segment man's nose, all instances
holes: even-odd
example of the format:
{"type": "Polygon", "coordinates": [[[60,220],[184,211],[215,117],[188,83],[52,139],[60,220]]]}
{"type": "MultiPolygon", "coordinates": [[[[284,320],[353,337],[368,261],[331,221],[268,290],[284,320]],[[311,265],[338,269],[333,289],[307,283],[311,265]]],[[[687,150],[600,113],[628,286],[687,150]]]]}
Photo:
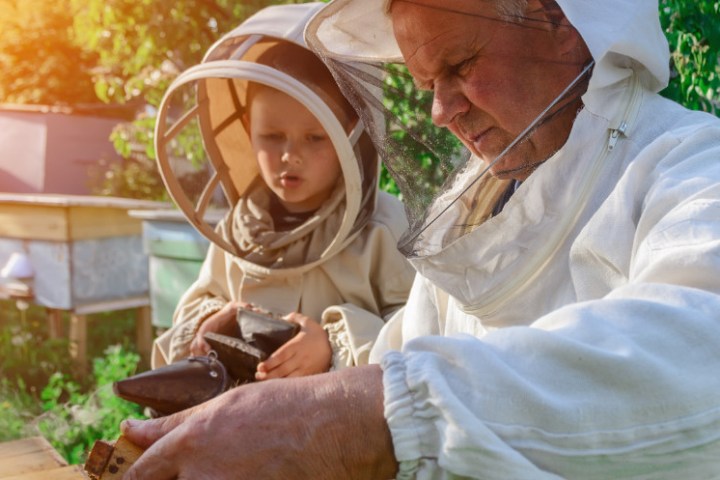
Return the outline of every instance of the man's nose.
{"type": "Polygon", "coordinates": [[[450,78],[440,78],[434,82],[434,93],[431,112],[433,123],[440,127],[446,127],[450,125],[457,116],[465,113],[469,110],[471,105],[469,101],[458,84],[457,80],[450,78]]]}

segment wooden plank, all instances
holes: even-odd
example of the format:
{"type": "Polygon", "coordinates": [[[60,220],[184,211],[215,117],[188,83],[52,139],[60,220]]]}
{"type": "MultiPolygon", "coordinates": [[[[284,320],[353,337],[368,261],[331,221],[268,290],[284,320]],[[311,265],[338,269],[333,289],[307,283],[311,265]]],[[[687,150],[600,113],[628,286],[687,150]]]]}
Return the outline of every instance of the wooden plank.
{"type": "Polygon", "coordinates": [[[103,441],[96,441],[88,456],[87,460],[84,466],[85,471],[91,479],[98,480],[121,480],[125,473],[136,461],[142,455],[143,450],[139,447],[131,442],[121,435],[114,444],[103,441]]]}
{"type": "Polygon", "coordinates": [[[0,204],[0,237],[36,240],[55,241],[64,241],[111,237],[118,236],[142,235],[142,220],[128,215],[128,210],[119,208],[86,206],[68,206],[33,204],[0,204]]]}
{"type": "Polygon", "coordinates": [[[34,472],[66,466],[67,462],[54,449],[44,437],[32,437],[30,438],[8,442],[0,443],[0,478],[34,472]]]}
{"type": "Polygon", "coordinates": [[[73,310],[75,314],[86,315],[109,311],[121,310],[141,307],[150,305],[150,298],[146,295],[141,295],[139,296],[127,297],[114,300],[110,300],[101,302],[96,302],[89,304],[83,304],[77,305],[73,310]]]}
{"type": "Polygon", "coordinates": [[[140,200],[118,197],[79,195],[57,194],[38,194],[10,193],[0,192],[0,204],[7,204],[38,205],[65,207],[76,206],[104,207],[119,208],[126,210],[135,209],[165,209],[172,208],[172,204],[165,202],[160,202],[144,200],[140,200]]]}
{"type": "Polygon", "coordinates": [[[70,353],[75,369],[75,373],[81,377],[87,374],[88,369],[87,358],[87,317],[84,315],[79,315],[75,313],[71,313],[70,320],[69,345],[70,353]]]}
{"type": "Polygon", "coordinates": [[[0,237],[38,240],[67,241],[69,231],[67,211],[62,207],[8,204],[1,204],[0,209],[0,237]]]}
{"type": "MultiPolygon", "coordinates": [[[[42,436],[35,436],[22,439],[5,442],[0,443],[0,459],[33,453],[40,451],[48,451],[55,452],[55,451],[51,444],[42,436]]],[[[66,464],[60,455],[56,453],[58,460],[62,462],[62,466],[66,464]]]]}
{"type": "Polygon", "coordinates": [[[76,465],[69,465],[69,466],[34,472],[27,473],[18,475],[14,475],[7,477],[0,475],[0,479],[5,480],[86,480],[87,477],[80,466],[76,465]]]}
{"type": "Polygon", "coordinates": [[[63,337],[63,326],[62,311],[58,309],[48,308],[46,310],[47,314],[48,326],[48,330],[49,338],[54,339],[59,339],[63,337]]]}
{"type": "Polygon", "coordinates": [[[141,358],[141,367],[150,368],[150,362],[153,340],[154,337],[151,316],[151,310],[149,306],[137,307],[136,314],[135,328],[136,332],[136,346],[141,358]]]}
{"type": "Polygon", "coordinates": [[[81,240],[121,236],[142,235],[142,221],[136,218],[130,217],[127,210],[114,208],[90,207],[70,207],[69,212],[70,238],[73,240],[81,240]]]}

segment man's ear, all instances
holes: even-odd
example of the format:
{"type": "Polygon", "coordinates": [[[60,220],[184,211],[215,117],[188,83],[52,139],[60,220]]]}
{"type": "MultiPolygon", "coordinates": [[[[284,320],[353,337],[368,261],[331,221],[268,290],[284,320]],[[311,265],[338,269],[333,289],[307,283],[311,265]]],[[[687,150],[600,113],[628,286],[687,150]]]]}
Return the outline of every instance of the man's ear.
{"type": "Polygon", "coordinates": [[[558,41],[558,45],[563,56],[571,55],[579,60],[585,61],[590,54],[585,43],[580,34],[569,21],[560,7],[555,0],[539,0],[542,5],[542,10],[544,18],[551,24],[558,41]]]}
{"type": "Polygon", "coordinates": [[[548,22],[554,25],[558,28],[563,20],[566,20],[564,14],[562,10],[555,0],[539,0],[542,6],[543,13],[548,22]]]}
{"type": "Polygon", "coordinates": [[[579,32],[572,26],[564,15],[563,15],[559,22],[557,29],[555,33],[558,39],[558,44],[563,55],[569,55],[574,56],[580,54],[585,55],[587,51],[586,45],[579,32]]]}

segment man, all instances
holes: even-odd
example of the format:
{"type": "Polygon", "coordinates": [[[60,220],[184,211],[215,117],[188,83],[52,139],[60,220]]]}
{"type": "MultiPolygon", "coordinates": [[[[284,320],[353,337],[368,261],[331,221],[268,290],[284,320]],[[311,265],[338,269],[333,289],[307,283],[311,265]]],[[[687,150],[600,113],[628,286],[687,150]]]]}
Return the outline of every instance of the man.
{"type": "Polygon", "coordinates": [[[514,193],[483,223],[462,221],[475,213],[474,175],[462,175],[438,198],[419,234],[410,237],[413,264],[419,272],[405,310],[386,326],[373,354],[382,364],[293,380],[263,383],[237,389],[197,409],[166,419],[124,425],[123,432],[145,447],[153,444],[128,478],[495,478],[499,479],[594,478],[720,478],[720,323],[720,121],[710,115],[688,111],[656,94],[667,82],[668,52],[658,22],[656,1],[590,0],[505,0],[335,0],[309,25],[308,41],[332,63],[390,60],[401,54],[418,86],[433,90],[433,121],[450,129],[473,153],[467,173],[484,164],[496,178],[513,180],[514,193]],[[435,225],[470,225],[450,235],[435,225]]]}

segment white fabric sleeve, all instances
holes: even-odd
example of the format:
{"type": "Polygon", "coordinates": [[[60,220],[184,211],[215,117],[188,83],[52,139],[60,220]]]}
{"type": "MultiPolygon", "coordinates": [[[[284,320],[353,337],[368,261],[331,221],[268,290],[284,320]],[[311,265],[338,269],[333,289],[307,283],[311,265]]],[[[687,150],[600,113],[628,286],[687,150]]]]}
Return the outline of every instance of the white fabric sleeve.
{"type": "Polygon", "coordinates": [[[385,322],[403,307],[407,300],[415,274],[414,268],[396,248],[399,232],[398,227],[406,224],[401,205],[394,199],[392,203],[386,199],[384,203],[386,208],[393,205],[396,210],[394,217],[383,221],[375,220],[366,227],[363,250],[356,252],[363,260],[361,273],[357,281],[369,282],[368,296],[364,300],[363,306],[350,302],[339,305],[328,306],[322,313],[321,324],[326,331],[333,351],[332,370],[369,363],[370,353],[385,322]]]}
{"type": "Polygon", "coordinates": [[[646,199],[635,238],[635,253],[628,268],[630,278],[600,299],[570,304],[536,320],[532,325],[499,329],[479,338],[426,336],[409,341],[400,352],[389,352],[383,359],[386,416],[393,438],[396,456],[406,470],[416,469],[416,478],[445,478],[449,475],[488,479],[513,479],[576,478],[591,479],[643,478],[662,479],[718,477],[720,452],[720,313],[720,186],[703,187],[690,197],[675,191],[676,178],[665,182],[661,178],[646,199]]]}
{"type": "Polygon", "coordinates": [[[331,370],[336,370],[348,367],[367,364],[370,351],[384,322],[383,318],[354,305],[350,304],[328,307],[322,314],[321,324],[326,331],[333,351],[332,365],[331,370]]]}
{"type": "Polygon", "coordinates": [[[411,308],[404,307],[395,312],[388,320],[381,330],[369,357],[369,363],[380,363],[383,355],[392,350],[400,350],[405,342],[409,339],[421,335],[437,335],[442,331],[444,314],[440,309],[446,307],[445,294],[433,288],[431,283],[420,275],[415,275],[408,298],[407,303],[411,308]],[[417,314],[422,311],[422,315],[417,314]]]}
{"type": "MultiPolygon", "coordinates": [[[[699,452],[684,453],[694,447],[716,441],[720,438],[720,386],[717,347],[720,343],[717,315],[720,303],[712,294],[649,285],[626,289],[605,300],[565,308],[529,327],[510,328],[493,332],[481,340],[471,337],[423,337],[410,341],[401,352],[391,352],[384,357],[386,415],[393,437],[396,456],[400,462],[424,462],[427,478],[441,478],[438,472],[445,471],[471,478],[522,479],[548,478],[548,471],[561,471],[564,477],[590,479],[627,478],[622,459],[661,456],[680,470],[699,452]],[[616,472],[603,458],[612,453],[618,463],[616,472]],[[658,303],[658,298],[672,299],[658,303]]],[[[667,474],[647,470],[648,478],[677,478],[667,465],[667,474]]],[[[637,468],[651,468],[646,462],[637,468]]]]}

